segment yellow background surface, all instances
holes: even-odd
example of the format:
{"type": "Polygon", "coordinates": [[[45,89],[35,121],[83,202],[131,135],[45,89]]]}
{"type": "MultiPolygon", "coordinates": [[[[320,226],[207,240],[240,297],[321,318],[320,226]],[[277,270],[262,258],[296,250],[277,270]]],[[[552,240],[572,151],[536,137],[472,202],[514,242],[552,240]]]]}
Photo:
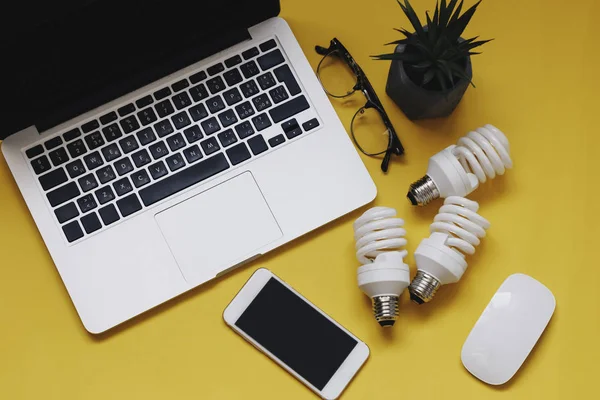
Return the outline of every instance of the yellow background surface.
{"type": "MultiPolygon", "coordinates": [[[[94,337],[84,331],[2,156],[0,160],[0,399],[312,399],[310,391],[228,329],[220,317],[224,308],[256,268],[266,266],[370,345],[371,358],[344,394],[345,399],[455,398],[460,399],[563,399],[596,398],[600,353],[600,271],[597,254],[600,222],[597,197],[600,167],[599,82],[600,61],[597,30],[600,3],[595,1],[517,0],[483,1],[465,35],[497,39],[483,47],[483,54],[473,58],[475,89],[470,88],[451,118],[413,123],[389,100],[384,91],[389,62],[372,61],[368,56],[388,50],[381,44],[398,38],[392,27],[410,27],[394,0],[282,1],[282,16],[289,22],[313,67],[320,61],[312,47],[338,36],[362,66],[378,92],[406,148],[406,157],[394,161],[387,176],[381,173],[379,160],[362,157],[380,191],[374,204],[396,207],[408,230],[408,263],[415,274],[413,254],[442,202],[421,209],[411,208],[405,198],[408,185],[425,173],[428,158],[474,128],[493,122],[508,135],[515,167],[504,176],[482,185],[471,197],[481,203],[480,213],[491,221],[491,228],[475,256],[469,258],[469,268],[460,283],[442,288],[432,303],[417,307],[403,294],[400,319],[392,330],[382,330],[372,318],[369,301],[357,288],[351,223],[365,210],[359,210],[278,250],[227,277],[186,294],[102,336],[94,337]],[[488,301],[505,278],[516,272],[528,273],[548,286],[557,298],[557,309],[547,330],[515,379],[501,387],[490,387],[473,378],[461,365],[460,352],[463,342],[488,301]]],[[[354,103],[333,102],[346,127],[361,97],[354,103]]],[[[420,16],[434,8],[433,0],[413,1],[420,16]]]]}

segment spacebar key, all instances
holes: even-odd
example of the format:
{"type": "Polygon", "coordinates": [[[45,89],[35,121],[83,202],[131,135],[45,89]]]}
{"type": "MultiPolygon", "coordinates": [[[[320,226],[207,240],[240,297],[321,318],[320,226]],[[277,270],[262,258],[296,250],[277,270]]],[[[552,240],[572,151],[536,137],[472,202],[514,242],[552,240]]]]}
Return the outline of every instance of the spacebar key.
{"type": "Polygon", "coordinates": [[[177,173],[139,191],[139,195],[146,207],[149,206],[208,178],[229,168],[229,165],[224,154],[221,153],[217,155],[177,173]]]}

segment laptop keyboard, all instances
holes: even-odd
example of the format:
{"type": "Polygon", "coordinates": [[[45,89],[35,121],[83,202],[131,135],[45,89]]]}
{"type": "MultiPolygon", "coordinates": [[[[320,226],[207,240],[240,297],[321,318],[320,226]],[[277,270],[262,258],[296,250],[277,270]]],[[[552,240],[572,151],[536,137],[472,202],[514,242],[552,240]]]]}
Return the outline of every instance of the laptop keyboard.
{"type": "Polygon", "coordinates": [[[165,87],[24,151],[68,242],[74,242],[113,224],[173,195],[317,127],[319,123],[315,117],[307,121],[296,121],[295,115],[310,108],[309,104],[275,40],[271,39],[165,87]],[[266,140],[260,132],[276,124],[281,124],[281,133],[266,140]]]}

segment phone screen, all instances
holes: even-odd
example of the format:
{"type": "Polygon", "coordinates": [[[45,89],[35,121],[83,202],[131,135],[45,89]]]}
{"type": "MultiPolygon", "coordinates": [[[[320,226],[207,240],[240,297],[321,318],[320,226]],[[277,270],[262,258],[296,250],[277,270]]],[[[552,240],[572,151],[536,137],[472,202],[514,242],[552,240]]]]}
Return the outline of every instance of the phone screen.
{"type": "Polygon", "coordinates": [[[324,388],[357,344],[357,341],[277,280],[271,278],[235,323],[236,326],[320,391],[324,388]]]}

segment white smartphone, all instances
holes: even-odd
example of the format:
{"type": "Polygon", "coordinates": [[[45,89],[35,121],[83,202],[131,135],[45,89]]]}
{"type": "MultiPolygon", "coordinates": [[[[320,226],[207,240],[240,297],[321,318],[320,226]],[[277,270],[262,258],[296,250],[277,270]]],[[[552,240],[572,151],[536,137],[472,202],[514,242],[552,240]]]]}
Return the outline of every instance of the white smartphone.
{"type": "Polygon", "coordinates": [[[367,359],[369,352],[368,346],[324,313],[284,282],[268,270],[259,268],[252,276],[224,311],[224,320],[234,330],[259,350],[264,353],[299,380],[324,399],[336,399],[346,387],[367,359]]]}

